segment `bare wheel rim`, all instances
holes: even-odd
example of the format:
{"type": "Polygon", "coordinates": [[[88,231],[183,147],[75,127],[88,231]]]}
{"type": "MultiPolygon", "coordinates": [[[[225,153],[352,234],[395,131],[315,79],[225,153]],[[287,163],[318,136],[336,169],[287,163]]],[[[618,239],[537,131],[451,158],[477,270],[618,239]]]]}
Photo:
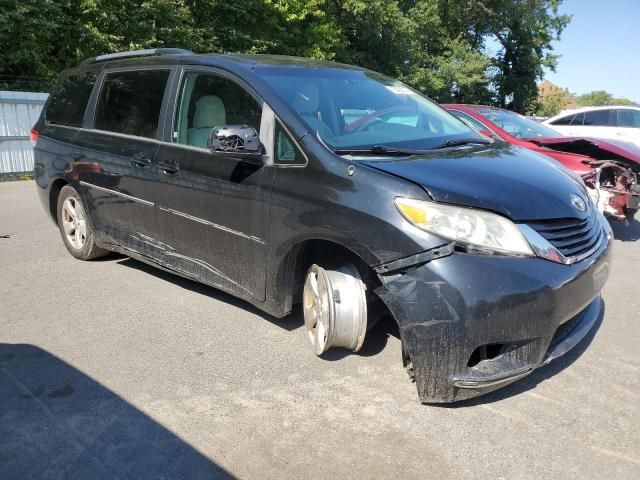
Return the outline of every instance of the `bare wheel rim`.
{"type": "Polygon", "coordinates": [[[318,355],[322,354],[326,349],[327,341],[327,337],[331,327],[329,324],[330,320],[330,302],[327,281],[325,277],[317,267],[311,270],[308,274],[305,282],[303,294],[303,307],[305,324],[314,352],[318,355]]]}
{"type": "Polygon", "coordinates": [[[73,197],[69,197],[63,202],[62,211],[62,224],[65,235],[69,244],[75,249],[80,250],[86,242],[87,235],[86,218],[82,207],[79,201],[73,197]]]}
{"type": "Polygon", "coordinates": [[[367,322],[366,288],[355,265],[347,264],[336,270],[326,270],[317,265],[312,265],[305,280],[303,295],[303,309],[306,329],[310,339],[313,350],[316,355],[321,355],[330,348],[341,347],[356,351],[361,348],[366,334],[367,322]]]}

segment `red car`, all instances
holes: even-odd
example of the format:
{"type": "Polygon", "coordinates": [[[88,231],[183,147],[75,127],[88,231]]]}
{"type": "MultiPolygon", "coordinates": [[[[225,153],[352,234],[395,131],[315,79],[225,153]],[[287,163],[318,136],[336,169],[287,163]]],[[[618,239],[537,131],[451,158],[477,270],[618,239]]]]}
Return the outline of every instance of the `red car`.
{"type": "Polygon", "coordinates": [[[640,187],[637,182],[640,175],[640,149],[632,144],[586,137],[572,137],[564,136],[543,125],[513,112],[500,108],[478,105],[444,104],[443,107],[485,135],[515,145],[536,151],[551,157],[582,177],[599,209],[608,216],[623,222],[631,221],[640,206],[640,187]]]}

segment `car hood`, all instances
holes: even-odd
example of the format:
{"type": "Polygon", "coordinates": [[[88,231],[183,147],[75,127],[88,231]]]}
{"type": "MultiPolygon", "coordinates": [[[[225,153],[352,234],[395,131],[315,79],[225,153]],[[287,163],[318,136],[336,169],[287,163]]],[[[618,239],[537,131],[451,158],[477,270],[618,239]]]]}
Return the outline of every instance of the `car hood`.
{"type": "Polygon", "coordinates": [[[554,137],[552,138],[541,138],[529,139],[533,143],[551,149],[564,152],[588,156],[598,160],[627,160],[640,166],[640,148],[632,143],[614,140],[607,140],[589,137],[554,137]]]}
{"type": "Polygon", "coordinates": [[[440,150],[409,158],[380,160],[368,160],[361,162],[371,167],[414,182],[424,187],[434,200],[446,203],[489,210],[502,214],[516,221],[520,221],[570,217],[581,218],[587,215],[576,210],[572,205],[570,198],[572,194],[577,194],[587,201],[588,197],[585,187],[579,179],[551,158],[526,149],[509,145],[496,144],[489,146],[440,150]]]}

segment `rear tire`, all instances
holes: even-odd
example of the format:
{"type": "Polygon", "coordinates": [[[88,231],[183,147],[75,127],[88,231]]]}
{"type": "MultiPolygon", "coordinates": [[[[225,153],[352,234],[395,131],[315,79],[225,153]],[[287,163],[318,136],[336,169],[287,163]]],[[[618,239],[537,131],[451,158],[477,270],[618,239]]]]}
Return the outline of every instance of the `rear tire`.
{"type": "Polygon", "coordinates": [[[58,197],[57,211],[57,221],[64,244],[71,255],[80,260],[89,260],[104,256],[110,252],[95,246],[93,231],[86,211],[76,190],[68,184],[62,188],[58,197]]]}

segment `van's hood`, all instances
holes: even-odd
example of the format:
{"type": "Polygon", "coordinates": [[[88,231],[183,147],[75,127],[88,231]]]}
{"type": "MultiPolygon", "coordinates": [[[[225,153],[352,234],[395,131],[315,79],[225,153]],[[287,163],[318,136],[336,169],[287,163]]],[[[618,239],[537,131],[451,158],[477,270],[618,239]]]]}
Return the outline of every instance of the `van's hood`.
{"type": "Polygon", "coordinates": [[[517,221],[559,218],[582,218],[588,215],[577,210],[572,204],[570,196],[576,193],[589,204],[586,190],[582,181],[552,159],[527,149],[497,143],[490,146],[436,150],[432,153],[400,159],[368,160],[361,162],[374,168],[411,181],[423,186],[435,201],[495,211],[517,221]]]}

